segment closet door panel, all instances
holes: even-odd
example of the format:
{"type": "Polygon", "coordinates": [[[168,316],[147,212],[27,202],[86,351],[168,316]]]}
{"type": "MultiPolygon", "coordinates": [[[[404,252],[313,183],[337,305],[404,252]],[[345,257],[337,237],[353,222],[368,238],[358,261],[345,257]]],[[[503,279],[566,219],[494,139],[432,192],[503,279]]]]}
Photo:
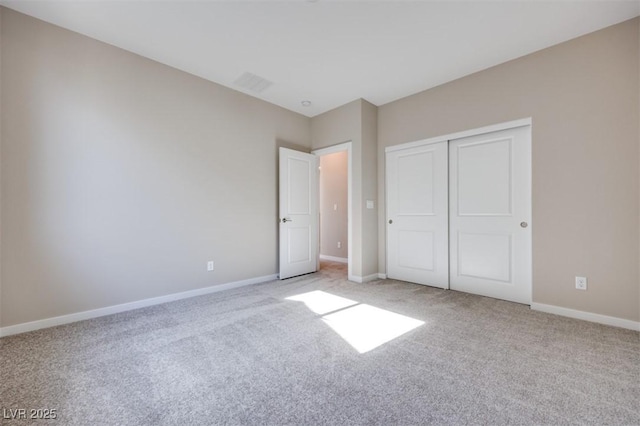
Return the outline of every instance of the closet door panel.
{"type": "Polygon", "coordinates": [[[531,303],[531,153],[530,126],[516,128],[449,141],[450,259],[450,289],[457,290],[527,304],[531,303]]]}
{"type": "Polygon", "coordinates": [[[448,198],[447,179],[448,157],[447,141],[387,153],[386,160],[387,182],[387,277],[401,280],[444,288],[448,288],[448,198]]]}

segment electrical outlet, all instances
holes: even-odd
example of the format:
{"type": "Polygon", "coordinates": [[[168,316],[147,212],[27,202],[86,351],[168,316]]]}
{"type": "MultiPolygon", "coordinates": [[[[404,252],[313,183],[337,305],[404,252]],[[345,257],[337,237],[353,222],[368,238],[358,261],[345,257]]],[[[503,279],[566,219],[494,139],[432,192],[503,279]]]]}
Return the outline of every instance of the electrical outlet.
{"type": "Polygon", "coordinates": [[[214,269],[214,261],[208,261],[207,264],[207,271],[213,271],[214,269]]]}
{"type": "Polygon", "coordinates": [[[585,277],[576,277],[575,280],[575,285],[576,289],[581,290],[587,290],[587,278],[585,277]]]}
{"type": "Polygon", "coordinates": [[[337,242],[337,248],[341,248],[341,242],[337,242]]]}

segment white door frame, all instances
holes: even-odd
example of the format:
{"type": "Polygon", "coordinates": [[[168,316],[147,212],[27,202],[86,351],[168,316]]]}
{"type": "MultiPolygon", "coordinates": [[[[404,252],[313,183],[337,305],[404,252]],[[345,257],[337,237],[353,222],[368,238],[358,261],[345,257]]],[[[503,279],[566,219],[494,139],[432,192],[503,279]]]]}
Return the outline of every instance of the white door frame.
{"type": "MultiPolygon", "coordinates": [[[[347,151],[347,166],[348,186],[347,191],[348,227],[347,231],[348,255],[348,279],[351,279],[352,275],[353,249],[352,226],[353,222],[352,199],[352,173],[353,169],[352,164],[352,144],[351,140],[331,146],[311,151],[311,153],[319,157],[326,155],[344,151],[347,151]]],[[[318,246],[318,257],[320,254],[320,250],[318,246]]],[[[320,238],[318,238],[318,244],[320,244],[320,238]]]]}
{"type": "Polygon", "coordinates": [[[385,148],[385,153],[434,143],[473,136],[504,130],[525,126],[532,126],[532,117],[521,119],[477,128],[448,134],[416,141],[404,143],[399,145],[390,146],[385,148]]]}
{"type": "MultiPolygon", "coordinates": [[[[448,134],[416,141],[396,145],[385,148],[385,153],[397,151],[436,143],[444,141],[448,142],[452,140],[504,130],[525,126],[529,126],[532,134],[532,117],[505,122],[473,129],[448,134]]],[[[385,228],[385,273],[387,272],[388,262],[388,237],[386,234],[386,225],[385,228]]],[[[386,170],[385,171],[385,224],[388,217],[387,205],[386,170]]],[[[529,221],[529,226],[533,227],[532,206],[533,202],[528,213],[529,221]]],[[[533,278],[531,275],[530,279],[531,287],[529,292],[530,296],[529,304],[532,304],[532,294],[533,278]]],[[[532,167],[529,178],[530,185],[532,183],[532,167]]],[[[530,261],[532,266],[532,255],[533,249],[532,247],[530,261]]],[[[531,194],[533,194],[532,188],[529,188],[531,194]]],[[[530,269],[532,274],[533,268],[530,269]]]]}

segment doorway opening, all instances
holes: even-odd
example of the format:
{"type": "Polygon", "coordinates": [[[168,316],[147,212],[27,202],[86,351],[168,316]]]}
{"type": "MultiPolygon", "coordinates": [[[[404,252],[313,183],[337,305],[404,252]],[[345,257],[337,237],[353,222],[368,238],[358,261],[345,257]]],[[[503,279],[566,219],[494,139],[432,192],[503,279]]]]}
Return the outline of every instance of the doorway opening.
{"type": "Polygon", "coordinates": [[[352,256],[351,219],[351,141],[330,147],[311,152],[318,157],[319,171],[319,205],[319,269],[337,276],[346,277],[350,276],[352,256]]]}

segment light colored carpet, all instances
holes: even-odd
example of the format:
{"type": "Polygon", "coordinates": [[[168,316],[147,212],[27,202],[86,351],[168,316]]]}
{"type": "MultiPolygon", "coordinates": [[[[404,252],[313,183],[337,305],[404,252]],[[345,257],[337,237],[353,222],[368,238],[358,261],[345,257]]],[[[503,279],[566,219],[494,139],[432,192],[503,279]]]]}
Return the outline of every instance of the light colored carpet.
{"type": "Polygon", "coordinates": [[[388,280],[356,285],[345,280],[343,265],[326,263],[321,273],[257,285],[0,339],[0,408],[56,408],[59,420],[46,423],[72,425],[246,424],[299,425],[326,424],[550,424],[640,424],[640,333],[530,311],[529,307],[493,299],[388,280]],[[409,321],[415,328],[362,354],[335,330],[350,338],[368,336],[374,339],[385,336],[397,317],[409,321]],[[314,294],[332,306],[316,306],[286,298],[303,294],[310,302],[314,294]],[[358,309],[342,305],[336,295],[358,303],[358,309]],[[375,313],[388,312],[380,324],[375,313]],[[368,304],[370,316],[358,316],[368,304]],[[324,315],[323,307],[336,313],[324,315]]]}

